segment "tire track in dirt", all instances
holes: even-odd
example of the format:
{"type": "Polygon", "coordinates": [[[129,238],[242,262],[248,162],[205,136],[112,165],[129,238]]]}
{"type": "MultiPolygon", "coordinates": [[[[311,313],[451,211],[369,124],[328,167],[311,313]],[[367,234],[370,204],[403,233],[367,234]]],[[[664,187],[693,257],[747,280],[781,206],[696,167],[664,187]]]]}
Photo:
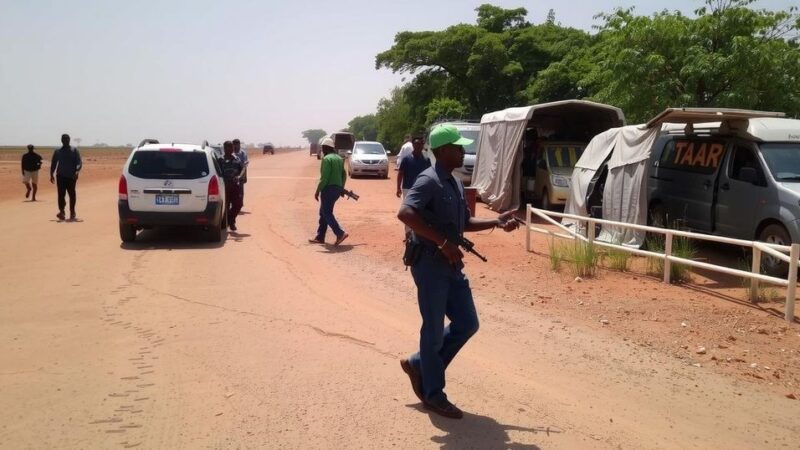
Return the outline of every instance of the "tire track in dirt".
{"type": "Polygon", "coordinates": [[[133,448],[141,446],[148,432],[144,419],[147,410],[156,399],[152,389],[157,385],[152,379],[156,374],[160,357],[157,349],[166,340],[155,331],[125,320],[127,305],[131,302],[137,300],[139,296],[130,294],[131,289],[141,287],[135,279],[136,274],[144,268],[144,259],[149,252],[144,252],[134,256],[130,271],[124,274],[124,282],[109,292],[109,297],[103,306],[104,316],[101,318],[108,326],[118,328],[132,335],[138,343],[128,355],[127,359],[129,367],[125,368],[124,376],[119,377],[118,387],[114,391],[107,394],[109,400],[105,406],[109,411],[107,416],[91,420],[89,424],[98,425],[104,434],[124,436],[125,440],[118,442],[121,448],[133,448]]]}

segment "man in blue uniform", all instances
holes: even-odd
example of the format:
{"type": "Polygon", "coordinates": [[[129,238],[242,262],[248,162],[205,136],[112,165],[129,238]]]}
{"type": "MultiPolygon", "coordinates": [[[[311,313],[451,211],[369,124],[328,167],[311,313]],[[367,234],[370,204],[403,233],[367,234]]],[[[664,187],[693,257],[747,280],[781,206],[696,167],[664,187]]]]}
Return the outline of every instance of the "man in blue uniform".
{"type": "Polygon", "coordinates": [[[461,181],[450,173],[463,165],[464,153],[463,146],[471,144],[472,140],[461,137],[457,129],[451,125],[440,125],[433,129],[430,136],[430,145],[436,157],[436,165],[422,172],[408,192],[398,213],[398,218],[412,229],[412,239],[419,247],[418,258],[410,267],[417,290],[418,303],[422,319],[419,351],[401,362],[401,367],[410,378],[413,390],[427,409],[449,418],[462,418],[463,412],[449,401],[445,393],[445,370],[460,349],[478,329],[478,320],[468,279],[463,272],[463,254],[456,243],[465,231],[477,231],[498,227],[510,232],[518,227],[512,217],[513,211],[506,212],[494,219],[480,219],[472,218],[465,200],[461,181]],[[450,320],[449,326],[444,326],[445,316],[450,320]]]}

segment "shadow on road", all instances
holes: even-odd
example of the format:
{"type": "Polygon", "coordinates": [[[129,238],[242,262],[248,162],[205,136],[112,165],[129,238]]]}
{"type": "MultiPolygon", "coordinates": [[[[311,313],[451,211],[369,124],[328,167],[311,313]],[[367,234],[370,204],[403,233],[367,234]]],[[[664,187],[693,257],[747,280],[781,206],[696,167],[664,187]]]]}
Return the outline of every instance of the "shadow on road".
{"type": "MultiPolygon", "coordinates": [[[[205,232],[196,228],[156,228],[139,232],[134,242],[128,243],[121,243],[120,248],[127,250],[153,250],[160,249],[175,250],[198,249],[206,249],[221,248],[225,243],[225,237],[219,242],[207,242],[205,232]]],[[[226,236],[234,237],[231,233],[227,231],[226,236]]],[[[248,235],[237,235],[243,237],[248,235]]]]}
{"type": "Polygon", "coordinates": [[[431,437],[431,441],[441,445],[441,449],[481,448],[490,449],[535,450],[541,449],[538,445],[513,442],[508,432],[512,431],[535,434],[543,434],[548,437],[554,434],[561,434],[560,430],[548,427],[524,427],[506,424],[501,424],[492,418],[465,412],[463,418],[459,420],[445,418],[424,409],[421,403],[406,405],[429,415],[432,424],[440,430],[445,431],[444,435],[431,437]]]}

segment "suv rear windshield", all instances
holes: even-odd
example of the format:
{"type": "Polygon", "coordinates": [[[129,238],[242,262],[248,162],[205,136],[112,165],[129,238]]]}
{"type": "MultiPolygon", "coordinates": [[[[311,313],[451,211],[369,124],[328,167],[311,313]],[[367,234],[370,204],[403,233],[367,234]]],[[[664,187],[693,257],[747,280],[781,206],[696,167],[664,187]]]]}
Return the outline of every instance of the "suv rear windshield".
{"type": "Polygon", "coordinates": [[[133,156],[129,166],[129,173],[133,176],[145,179],[195,179],[204,177],[209,174],[209,169],[206,154],[202,152],[185,152],[179,151],[175,152],[155,151],[137,151],[133,156]]]}

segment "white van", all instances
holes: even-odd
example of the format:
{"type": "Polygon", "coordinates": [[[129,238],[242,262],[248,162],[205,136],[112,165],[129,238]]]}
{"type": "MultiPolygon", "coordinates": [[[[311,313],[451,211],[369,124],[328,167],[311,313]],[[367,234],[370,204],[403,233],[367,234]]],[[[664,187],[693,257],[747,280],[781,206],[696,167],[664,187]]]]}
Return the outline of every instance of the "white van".
{"type": "Polygon", "coordinates": [[[434,165],[436,160],[433,152],[429,150],[430,132],[435,126],[446,124],[454,126],[464,138],[473,139],[473,143],[463,148],[465,152],[463,165],[453,171],[453,175],[458,177],[466,187],[471,184],[472,176],[480,134],[480,123],[476,121],[462,120],[464,121],[444,121],[435,123],[430,127],[428,138],[426,141],[425,149],[432,165],[434,165]]]}

